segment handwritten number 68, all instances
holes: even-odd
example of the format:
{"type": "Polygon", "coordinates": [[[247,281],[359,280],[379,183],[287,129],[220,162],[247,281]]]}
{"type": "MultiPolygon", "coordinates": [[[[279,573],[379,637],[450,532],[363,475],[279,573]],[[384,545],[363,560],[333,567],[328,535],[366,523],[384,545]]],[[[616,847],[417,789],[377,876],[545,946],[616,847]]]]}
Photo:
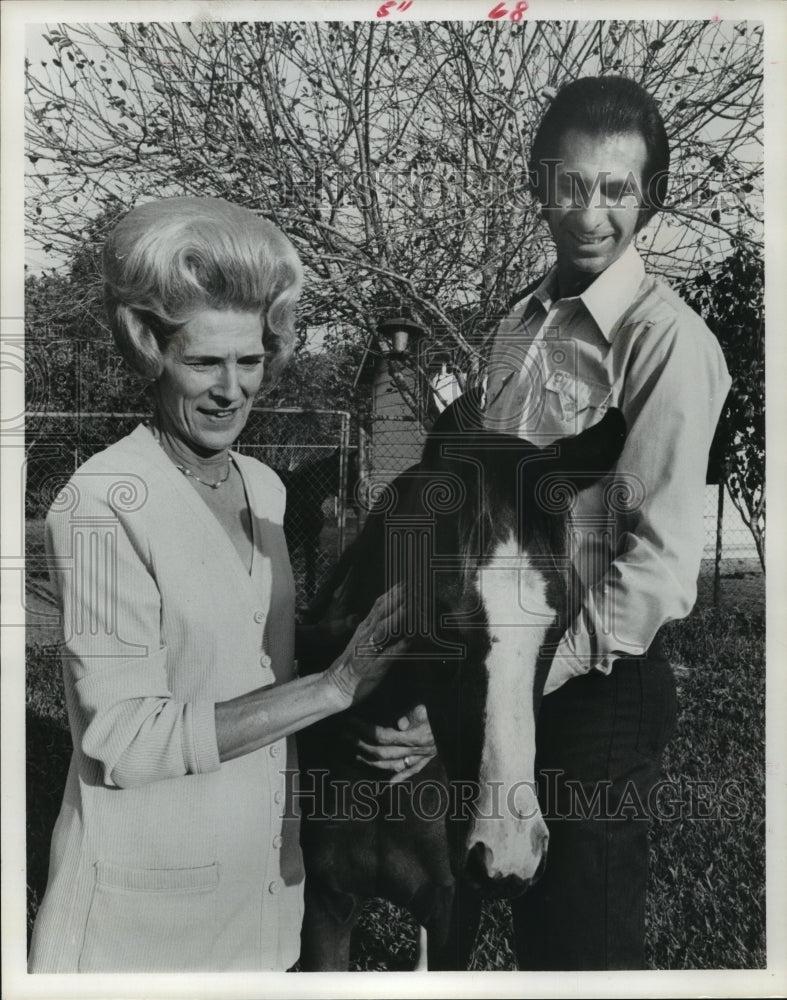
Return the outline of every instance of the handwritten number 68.
{"type": "Polygon", "coordinates": [[[518,23],[523,19],[524,14],[529,8],[528,0],[520,0],[513,9],[509,11],[504,2],[498,3],[488,14],[488,19],[499,19],[507,17],[511,22],[518,23]]]}

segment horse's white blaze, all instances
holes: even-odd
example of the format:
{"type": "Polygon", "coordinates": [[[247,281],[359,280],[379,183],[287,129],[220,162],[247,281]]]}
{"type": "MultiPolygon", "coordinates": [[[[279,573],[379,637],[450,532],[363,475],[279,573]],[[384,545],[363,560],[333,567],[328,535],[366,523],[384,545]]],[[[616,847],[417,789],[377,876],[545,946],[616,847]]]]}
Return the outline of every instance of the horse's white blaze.
{"type": "Polygon", "coordinates": [[[488,877],[516,876],[527,881],[534,875],[544,852],[548,834],[536,800],[534,779],[535,725],[533,694],[537,655],[555,613],[546,601],[546,580],[541,571],[533,567],[513,536],[496,548],[488,564],[479,571],[478,584],[489,624],[491,647],[487,660],[487,696],[477,812],[468,844],[482,843],[488,877]]]}

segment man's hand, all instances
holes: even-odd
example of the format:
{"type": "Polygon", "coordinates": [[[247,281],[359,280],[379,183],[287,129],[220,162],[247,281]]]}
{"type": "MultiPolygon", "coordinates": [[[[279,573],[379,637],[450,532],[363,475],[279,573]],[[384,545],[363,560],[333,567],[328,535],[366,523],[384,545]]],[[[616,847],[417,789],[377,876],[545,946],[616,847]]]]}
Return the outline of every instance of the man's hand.
{"type": "Polygon", "coordinates": [[[399,719],[393,728],[378,726],[359,720],[352,721],[357,752],[356,758],[370,766],[391,774],[390,783],[401,782],[419,772],[437,752],[424,705],[419,704],[399,719]]]}

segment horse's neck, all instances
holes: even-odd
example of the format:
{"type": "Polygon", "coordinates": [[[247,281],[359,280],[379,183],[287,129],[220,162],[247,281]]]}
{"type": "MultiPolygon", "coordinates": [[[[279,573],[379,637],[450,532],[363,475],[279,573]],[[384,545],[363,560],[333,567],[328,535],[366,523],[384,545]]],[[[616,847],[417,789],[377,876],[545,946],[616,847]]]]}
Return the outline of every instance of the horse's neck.
{"type": "Polygon", "coordinates": [[[417,704],[417,695],[410,666],[406,661],[399,661],[393,665],[377,689],[353,711],[367,721],[378,725],[392,726],[417,704]]]}

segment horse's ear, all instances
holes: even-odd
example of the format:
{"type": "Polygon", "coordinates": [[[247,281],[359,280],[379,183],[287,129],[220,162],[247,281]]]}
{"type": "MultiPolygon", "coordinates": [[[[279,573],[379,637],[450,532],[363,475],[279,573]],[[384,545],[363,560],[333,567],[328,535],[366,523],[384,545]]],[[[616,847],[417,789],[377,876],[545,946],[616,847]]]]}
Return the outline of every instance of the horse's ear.
{"type": "Polygon", "coordinates": [[[451,436],[481,430],[483,426],[483,391],[479,388],[472,388],[458,397],[444,409],[435,421],[431,433],[436,436],[451,436]]]}
{"type": "Polygon", "coordinates": [[[615,408],[610,408],[599,422],[576,436],[559,440],[554,443],[559,452],[549,463],[549,471],[572,483],[578,489],[584,489],[607,473],[619,458],[625,441],[626,433],[625,420],[621,411],[615,408]]]}
{"type": "Polygon", "coordinates": [[[422,456],[422,464],[428,467],[439,461],[444,445],[461,440],[464,448],[468,448],[468,435],[477,435],[483,428],[482,394],[480,390],[472,389],[458,397],[443,410],[435,421],[427,437],[422,456]]]}

